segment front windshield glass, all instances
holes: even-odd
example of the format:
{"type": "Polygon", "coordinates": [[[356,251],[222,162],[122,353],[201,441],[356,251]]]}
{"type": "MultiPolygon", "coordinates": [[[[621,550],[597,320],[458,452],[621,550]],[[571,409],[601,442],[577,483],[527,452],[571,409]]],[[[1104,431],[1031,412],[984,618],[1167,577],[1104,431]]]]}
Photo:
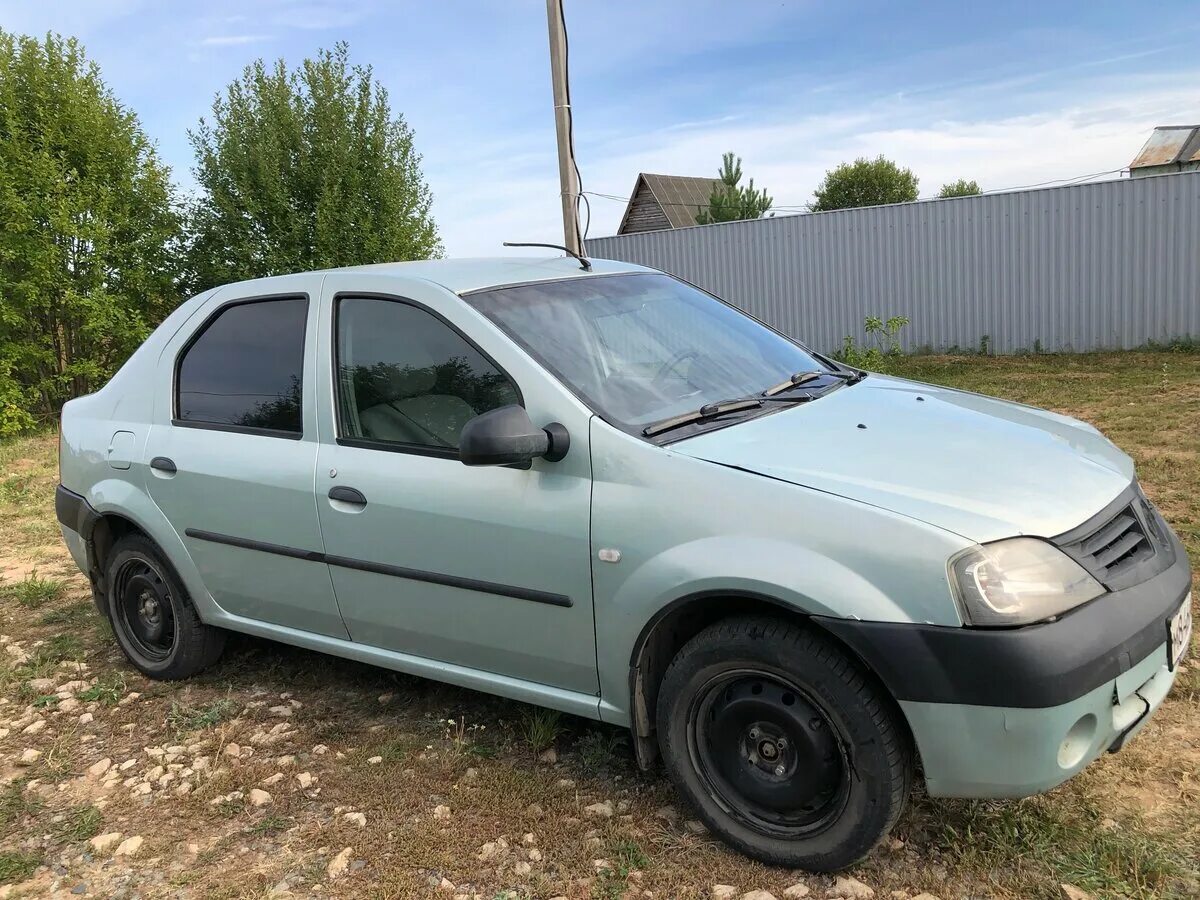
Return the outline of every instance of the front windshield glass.
{"type": "Polygon", "coordinates": [[[830,370],[801,347],[726,304],[685,283],[660,273],[590,277],[496,289],[473,294],[465,298],[546,366],[609,423],[638,434],[644,426],[722,400],[752,396],[798,372],[830,370]]]}

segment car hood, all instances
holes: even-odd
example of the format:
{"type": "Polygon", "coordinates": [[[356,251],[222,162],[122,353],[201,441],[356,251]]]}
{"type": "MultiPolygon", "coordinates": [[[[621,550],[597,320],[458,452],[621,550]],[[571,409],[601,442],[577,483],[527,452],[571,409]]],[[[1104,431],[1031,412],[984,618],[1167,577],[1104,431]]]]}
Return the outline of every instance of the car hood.
{"type": "Polygon", "coordinates": [[[1051,537],[1075,527],[1114,499],[1135,477],[1132,461],[1091,426],[1065,416],[974,394],[874,374],[860,383],[835,389],[816,400],[672,444],[672,450],[695,458],[846,497],[933,524],[980,543],[1021,534],[1051,537]]]}

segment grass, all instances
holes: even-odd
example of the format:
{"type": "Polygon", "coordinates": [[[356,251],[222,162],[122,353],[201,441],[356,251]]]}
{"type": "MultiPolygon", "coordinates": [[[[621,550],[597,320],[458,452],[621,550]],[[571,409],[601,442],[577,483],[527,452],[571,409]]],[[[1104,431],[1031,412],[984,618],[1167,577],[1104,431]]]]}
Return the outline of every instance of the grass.
{"type": "Polygon", "coordinates": [[[167,724],[177,735],[210,728],[233,716],[238,711],[238,704],[230,698],[224,697],[200,706],[192,706],[173,701],[167,717],[167,724]]]}
{"type": "Polygon", "coordinates": [[[558,711],[540,707],[530,707],[521,718],[520,730],[522,738],[535,753],[542,751],[551,746],[563,731],[562,716],[558,711]]]}
{"type": "Polygon", "coordinates": [[[41,616],[40,623],[47,626],[67,626],[72,627],[81,625],[87,622],[96,614],[94,604],[90,602],[79,602],[66,606],[57,607],[48,611],[41,616]]]}
{"type": "Polygon", "coordinates": [[[10,600],[27,609],[37,609],[60,598],[68,585],[64,580],[40,577],[34,572],[21,581],[0,586],[0,600],[10,600]]]}
{"type": "Polygon", "coordinates": [[[0,835],[16,824],[24,817],[36,815],[40,805],[30,798],[25,789],[27,782],[26,778],[19,778],[0,788],[0,835]]]}
{"type": "MultiPolygon", "coordinates": [[[[145,859],[135,857],[125,893],[157,897],[173,884],[197,896],[265,896],[282,877],[305,879],[295,892],[363,898],[435,895],[427,880],[434,871],[481,897],[623,897],[706,898],[716,882],[775,894],[802,877],[816,898],[825,896],[833,880],[762,867],[682,825],[693,816],[659,772],[637,773],[624,731],[255,639],[236,637],[218,668],[185,684],[149,683],[122,661],[102,617],[92,612],[86,580],[72,573],[53,518],[54,438],[43,434],[0,445],[0,572],[0,632],[21,643],[32,658],[20,665],[0,650],[0,695],[10,700],[4,719],[31,705],[52,724],[43,734],[0,739],[0,754],[10,758],[28,745],[44,752],[32,767],[5,770],[22,778],[0,788],[0,881],[25,879],[41,861],[76,853],[92,829],[170,836],[178,847],[195,841],[203,849],[194,859],[166,849],[155,871],[176,872],[157,882],[145,859]],[[217,769],[187,797],[141,804],[119,787],[99,813],[80,789],[87,767],[103,756],[148,761],[144,747],[205,742],[217,769]],[[60,662],[85,661],[97,682],[76,696],[96,705],[94,726],[82,726],[26,687],[33,677],[61,677],[60,662]],[[297,736],[233,763],[218,748],[282,721],[265,713],[285,691],[304,703],[290,719],[297,736]],[[240,802],[209,806],[212,797],[253,787],[279,770],[286,778],[269,787],[274,804],[261,810],[240,802]],[[329,885],[325,865],[345,845],[367,866],[329,885]],[[527,831],[544,857],[525,877],[513,873],[527,831]],[[480,847],[504,835],[512,848],[504,861],[480,861],[480,847]],[[621,805],[621,814],[599,820],[583,810],[601,799],[621,805]],[[338,807],[362,811],[368,824],[361,829],[331,812],[338,807]],[[530,751],[558,746],[558,763],[534,762],[530,751]],[[308,770],[320,780],[301,792],[294,775],[308,770]],[[436,821],[431,810],[442,803],[452,808],[450,820],[436,821]],[[245,870],[250,858],[255,871],[231,885],[228,873],[245,870]],[[62,584],[61,591],[25,585],[34,580],[62,584]],[[678,817],[659,818],[655,812],[670,804],[678,817]],[[610,868],[598,874],[591,861],[604,857],[610,868]],[[399,692],[403,699],[377,703],[384,692],[399,692]],[[131,690],[143,694],[136,703],[119,703],[131,690]],[[297,757],[289,766],[275,761],[284,753],[297,757]]],[[[850,873],[886,899],[894,891],[997,900],[1059,900],[1061,883],[1075,884],[1097,900],[1178,900],[1200,895],[1200,660],[1198,653],[1153,721],[1119,754],[1101,759],[1065,787],[1019,802],[943,801],[917,796],[895,830],[904,850],[881,849],[850,873]]],[[[901,376],[992,394],[1081,418],[1095,425],[1135,458],[1142,483],[1194,556],[1200,560],[1200,354],[1175,352],[1011,357],[910,356],[890,363],[901,376]]],[[[105,896],[104,859],[78,874],[96,896],[105,896]]]]}
{"type": "Polygon", "coordinates": [[[619,765],[626,758],[622,751],[628,745],[628,737],[622,732],[614,729],[604,730],[593,728],[585,733],[575,744],[573,748],[578,768],[586,775],[596,775],[619,765]]]}
{"type": "Polygon", "coordinates": [[[0,884],[5,884],[19,882],[28,878],[41,863],[41,857],[35,854],[12,851],[0,851],[0,884]]]}
{"type": "Polygon", "coordinates": [[[100,810],[90,804],[74,808],[67,813],[62,820],[55,825],[54,833],[60,840],[74,842],[84,841],[100,832],[103,821],[103,816],[100,810]]]}
{"type": "Polygon", "coordinates": [[[98,702],[105,706],[113,706],[127,693],[127,684],[123,673],[119,672],[106,673],[97,679],[96,683],[81,691],[76,697],[83,702],[98,702]]]}

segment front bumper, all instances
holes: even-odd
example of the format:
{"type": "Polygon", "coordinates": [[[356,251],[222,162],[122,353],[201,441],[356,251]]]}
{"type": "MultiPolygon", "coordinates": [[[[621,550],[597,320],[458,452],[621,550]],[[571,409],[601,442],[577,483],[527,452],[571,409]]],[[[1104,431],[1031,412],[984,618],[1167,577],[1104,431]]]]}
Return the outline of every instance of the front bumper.
{"type": "Polygon", "coordinates": [[[890,689],[907,718],[921,758],[929,793],[934,796],[1017,797],[1044,791],[1067,780],[1106,750],[1117,750],[1142,727],[1170,690],[1176,674],[1168,669],[1168,622],[1191,590],[1191,574],[1186,553],[1173,534],[1169,535],[1175,562],[1154,577],[1123,590],[1109,592],[1053,622],[1010,629],[980,629],[823,619],[816,620],[853,649],[890,689]]]}

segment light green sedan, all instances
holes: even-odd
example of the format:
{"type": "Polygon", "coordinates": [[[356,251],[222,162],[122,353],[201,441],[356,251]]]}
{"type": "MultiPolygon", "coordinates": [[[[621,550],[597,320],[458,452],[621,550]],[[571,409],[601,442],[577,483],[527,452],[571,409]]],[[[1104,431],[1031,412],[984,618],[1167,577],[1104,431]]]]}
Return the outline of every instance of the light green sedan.
{"type": "Polygon", "coordinates": [[[642,766],[658,759],[707,825],[736,848],[769,863],[827,872],[860,860],[896,823],[918,770],[931,796],[1018,797],[1051,788],[1131,738],[1168,693],[1190,638],[1190,566],[1178,539],[1138,487],[1131,460],[1089,425],[1047,411],[851,369],[794,342],[701,290],[654,270],[601,260],[509,259],[394,264],[296,274],[218,287],[180,305],[102,390],[64,407],[57,511],[65,539],[131,664],[152,678],[183,679],[218,661],[227,630],[247,633],[629,727],[642,766]]]}

